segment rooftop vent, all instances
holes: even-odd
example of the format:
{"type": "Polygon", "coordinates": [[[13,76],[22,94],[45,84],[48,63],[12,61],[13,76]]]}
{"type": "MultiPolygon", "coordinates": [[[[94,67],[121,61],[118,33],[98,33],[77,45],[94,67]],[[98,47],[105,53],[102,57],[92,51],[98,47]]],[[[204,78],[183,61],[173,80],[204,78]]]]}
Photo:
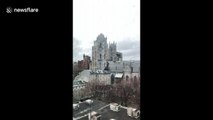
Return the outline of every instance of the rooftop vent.
{"type": "Polygon", "coordinates": [[[85,101],[87,104],[92,104],[93,102],[93,100],[89,99],[85,101]]]}
{"type": "Polygon", "coordinates": [[[79,104],[73,104],[73,109],[76,110],[80,107],[79,104]]]}
{"type": "Polygon", "coordinates": [[[140,110],[130,107],[128,107],[127,110],[127,115],[131,117],[138,118],[140,115],[140,110]]]}
{"type": "Polygon", "coordinates": [[[110,109],[113,111],[118,112],[120,109],[120,105],[119,105],[116,103],[111,103],[110,105],[110,109]]]}
{"type": "Polygon", "coordinates": [[[136,118],[140,117],[140,110],[134,109],[133,110],[133,116],[136,118]]]}
{"type": "Polygon", "coordinates": [[[101,116],[100,114],[94,111],[90,112],[92,113],[88,113],[88,116],[89,120],[100,120],[101,116]]]}

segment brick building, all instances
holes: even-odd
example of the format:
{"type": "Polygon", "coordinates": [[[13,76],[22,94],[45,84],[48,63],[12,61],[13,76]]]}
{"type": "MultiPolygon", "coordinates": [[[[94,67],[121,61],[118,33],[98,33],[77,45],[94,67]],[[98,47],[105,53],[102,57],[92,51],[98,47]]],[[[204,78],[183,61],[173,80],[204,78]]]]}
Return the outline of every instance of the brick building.
{"type": "Polygon", "coordinates": [[[81,69],[89,69],[90,65],[89,67],[91,61],[90,57],[84,54],[83,56],[83,60],[79,61],[78,62],[78,68],[81,69]]]}

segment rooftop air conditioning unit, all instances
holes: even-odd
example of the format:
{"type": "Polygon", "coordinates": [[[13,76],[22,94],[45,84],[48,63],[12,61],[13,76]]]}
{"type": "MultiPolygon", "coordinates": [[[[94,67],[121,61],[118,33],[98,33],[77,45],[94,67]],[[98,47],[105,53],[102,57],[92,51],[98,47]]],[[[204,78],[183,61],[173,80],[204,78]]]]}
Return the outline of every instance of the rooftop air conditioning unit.
{"type": "Polygon", "coordinates": [[[131,117],[138,118],[140,115],[140,110],[134,108],[128,107],[127,110],[127,115],[131,117]]]}
{"type": "Polygon", "coordinates": [[[90,105],[91,104],[93,103],[93,100],[89,99],[85,101],[86,103],[90,105]]]}
{"type": "Polygon", "coordinates": [[[132,109],[133,108],[129,107],[127,109],[127,115],[131,117],[132,117],[132,109]]]}
{"type": "Polygon", "coordinates": [[[117,112],[120,111],[120,105],[119,105],[116,103],[111,103],[110,105],[110,109],[113,111],[117,112]]]}
{"type": "Polygon", "coordinates": [[[79,104],[73,104],[73,109],[76,110],[80,107],[79,104]]]}
{"type": "Polygon", "coordinates": [[[140,117],[140,110],[134,109],[133,109],[132,113],[133,111],[133,117],[136,118],[140,117]]]}
{"type": "Polygon", "coordinates": [[[94,111],[90,112],[92,113],[88,113],[88,116],[89,120],[100,120],[101,119],[101,115],[98,113],[94,111]]]}

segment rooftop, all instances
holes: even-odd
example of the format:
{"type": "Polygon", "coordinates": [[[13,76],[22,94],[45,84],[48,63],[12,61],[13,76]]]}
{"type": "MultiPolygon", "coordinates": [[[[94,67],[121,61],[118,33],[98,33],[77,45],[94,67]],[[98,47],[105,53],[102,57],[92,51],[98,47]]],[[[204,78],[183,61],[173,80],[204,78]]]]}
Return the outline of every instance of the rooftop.
{"type": "MultiPolygon", "coordinates": [[[[123,108],[121,108],[121,110],[117,112],[111,111],[109,106],[106,107],[98,111],[98,113],[102,114],[101,115],[101,119],[104,120],[108,120],[112,119],[117,120],[141,120],[140,117],[136,119],[136,118],[129,117],[127,114],[127,109],[123,108]]],[[[88,115],[85,115],[85,116],[77,120],[88,120],[88,115]]]]}
{"type": "Polygon", "coordinates": [[[123,72],[125,64],[126,65],[130,65],[131,64],[133,68],[133,73],[139,73],[140,65],[140,61],[122,61],[118,62],[108,61],[109,63],[109,67],[111,72],[123,72]]]}
{"type": "Polygon", "coordinates": [[[140,65],[140,61],[123,61],[119,62],[107,61],[109,62],[109,66],[110,70],[108,73],[108,71],[96,70],[98,71],[87,70],[83,70],[83,71],[79,73],[79,75],[75,77],[75,81],[78,80],[80,80],[88,82],[90,80],[90,76],[96,74],[111,75],[111,73],[123,73],[125,65],[129,65],[131,64],[133,68],[133,73],[139,73],[140,65]]]}
{"type": "MultiPolygon", "coordinates": [[[[91,109],[90,106],[88,103],[84,102],[79,103],[79,109],[75,110],[73,110],[73,116],[74,118],[78,118],[85,115],[88,115],[88,112],[89,114],[90,110],[92,111],[96,111],[102,107],[106,106],[108,104],[100,101],[94,100],[93,99],[93,103],[91,105],[91,109]]],[[[88,120],[88,116],[87,117],[88,120]]]]}
{"type": "Polygon", "coordinates": [[[87,83],[84,81],[78,80],[74,80],[73,83],[73,85],[81,85],[87,83]]]}
{"type": "MultiPolygon", "coordinates": [[[[101,113],[101,119],[104,120],[108,120],[112,119],[119,120],[140,120],[140,117],[136,119],[136,118],[129,117],[127,114],[127,108],[121,106],[120,111],[116,112],[115,112],[111,110],[110,109],[110,105],[100,101],[94,100],[93,105],[91,105],[91,111],[95,111],[99,113],[100,115],[101,113]]],[[[81,103],[80,102],[80,106],[79,110],[75,111],[74,110],[73,117],[77,120],[88,120],[88,113],[90,112],[89,108],[89,104],[88,106],[85,102],[81,103]]]]}
{"type": "Polygon", "coordinates": [[[91,70],[83,70],[83,71],[79,73],[79,75],[75,77],[75,81],[78,80],[80,80],[88,82],[89,81],[90,71],[91,70]]]}

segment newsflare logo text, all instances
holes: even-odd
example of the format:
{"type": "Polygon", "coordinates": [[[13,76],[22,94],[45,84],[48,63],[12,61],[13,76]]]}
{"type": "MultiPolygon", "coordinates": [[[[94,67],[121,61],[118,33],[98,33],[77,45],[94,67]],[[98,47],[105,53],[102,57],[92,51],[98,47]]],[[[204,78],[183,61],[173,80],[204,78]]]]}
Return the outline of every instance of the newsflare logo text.
{"type": "Polygon", "coordinates": [[[31,13],[36,12],[36,13],[40,10],[37,8],[29,8],[31,7],[23,8],[17,8],[7,7],[6,9],[6,13],[13,13],[14,12],[18,13],[22,12],[27,13],[27,12],[31,13]]]}

